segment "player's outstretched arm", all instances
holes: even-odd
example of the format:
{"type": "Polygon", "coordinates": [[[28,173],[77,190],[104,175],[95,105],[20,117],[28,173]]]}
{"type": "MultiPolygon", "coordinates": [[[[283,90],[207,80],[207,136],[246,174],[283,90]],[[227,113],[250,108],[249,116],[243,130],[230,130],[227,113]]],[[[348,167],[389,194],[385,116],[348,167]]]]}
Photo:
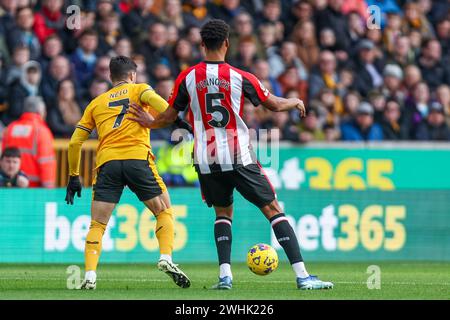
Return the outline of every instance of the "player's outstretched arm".
{"type": "Polygon", "coordinates": [[[69,204],[73,204],[75,193],[81,198],[81,183],[79,177],[79,172],[81,153],[81,148],[83,143],[89,138],[90,132],[80,128],[76,128],[73,134],[69,143],[68,153],[69,173],[69,182],[67,186],[66,195],[65,201],[69,204]]]}
{"type": "Polygon", "coordinates": [[[177,120],[178,116],[178,111],[173,108],[168,108],[163,112],[161,113],[155,118],[150,114],[144,110],[141,106],[135,103],[131,103],[128,112],[134,116],[126,119],[137,122],[142,126],[146,128],[152,129],[156,129],[166,127],[173,123],[177,120]]]}
{"type": "Polygon", "coordinates": [[[304,117],[306,113],[306,109],[304,104],[302,100],[295,98],[290,98],[288,99],[276,96],[272,94],[271,94],[268,99],[263,102],[262,103],[263,106],[268,109],[272,111],[277,112],[288,111],[294,109],[294,108],[299,110],[301,118],[302,117],[304,117]]]}

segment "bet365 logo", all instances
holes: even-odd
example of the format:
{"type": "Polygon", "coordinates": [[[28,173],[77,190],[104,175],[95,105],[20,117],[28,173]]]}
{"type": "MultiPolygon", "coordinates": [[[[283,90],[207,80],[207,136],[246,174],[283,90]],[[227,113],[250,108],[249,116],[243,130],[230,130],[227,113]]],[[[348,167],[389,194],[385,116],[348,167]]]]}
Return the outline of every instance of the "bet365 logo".
{"type": "MultiPolygon", "coordinates": [[[[401,250],[404,246],[406,241],[407,233],[404,223],[406,216],[406,207],[399,205],[390,205],[384,206],[375,204],[367,206],[361,209],[351,204],[343,204],[338,206],[330,205],[322,209],[320,216],[309,214],[302,215],[297,222],[293,216],[287,216],[290,223],[296,232],[301,248],[306,251],[314,251],[319,249],[323,249],[327,251],[351,251],[361,247],[368,251],[373,252],[381,250],[392,252],[401,250]]],[[[272,246],[278,250],[280,247],[272,230],[272,246]]]]}

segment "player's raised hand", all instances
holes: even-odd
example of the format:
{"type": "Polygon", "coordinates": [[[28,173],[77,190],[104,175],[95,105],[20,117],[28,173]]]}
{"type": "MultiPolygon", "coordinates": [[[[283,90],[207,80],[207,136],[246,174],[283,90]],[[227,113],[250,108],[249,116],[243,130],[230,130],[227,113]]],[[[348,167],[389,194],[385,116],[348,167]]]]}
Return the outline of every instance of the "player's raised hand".
{"type": "Polygon", "coordinates": [[[72,204],[73,206],[74,201],[74,197],[76,193],[79,198],[81,197],[81,190],[82,188],[79,176],[70,176],[66,191],[66,195],[65,200],[67,204],[72,204]]]}
{"type": "Polygon", "coordinates": [[[154,120],[154,117],[143,109],[142,106],[139,105],[133,102],[129,104],[129,107],[127,113],[131,113],[134,117],[127,117],[128,120],[131,120],[137,122],[142,126],[148,128],[150,128],[151,125],[154,120]]]}
{"type": "Polygon", "coordinates": [[[296,100],[298,100],[296,105],[295,108],[300,111],[300,116],[301,118],[305,117],[306,113],[306,109],[304,104],[302,100],[298,99],[296,100]]]}

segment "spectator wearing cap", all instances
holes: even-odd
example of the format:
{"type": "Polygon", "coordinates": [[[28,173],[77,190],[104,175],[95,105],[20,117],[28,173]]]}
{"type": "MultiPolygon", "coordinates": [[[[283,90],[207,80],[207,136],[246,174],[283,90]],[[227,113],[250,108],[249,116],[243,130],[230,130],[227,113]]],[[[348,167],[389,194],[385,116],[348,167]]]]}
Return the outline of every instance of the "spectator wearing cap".
{"type": "Polygon", "coordinates": [[[449,61],[448,57],[444,60],[442,56],[442,52],[440,44],[438,40],[434,39],[425,40],[422,46],[422,53],[418,61],[418,65],[421,70],[424,81],[425,81],[433,91],[438,86],[443,83],[450,85],[450,74],[449,61]]]}
{"type": "Polygon", "coordinates": [[[40,56],[40,51],[41,47],[38,39],[33,31],[34,20],[34,16],[32,8],[28,7],[22,7],[17,10],[15,19],[16,21],[16,27],[7,34],[7,42],[10,49],[14,48],[19,45],[23,45],[28,47],[30,51],[30,59],[37,60],[40,56]]]}
{"type": "Polygon", "coordinates": [[[40,42],[43,43],[47,37],[56,33],[62,31],[65,26],[65,17],[62,12],[62,9],[64,2],[63,0],[44,0],[42,3],[42,9],[35,14],[34,31],[40,42]]]}
{"type": "Polygon", "coordinates": [[[71,55],[70,60],[73,65],[75,72],[75,78],[77,82],[77,86],[83,88],[87,88],[89,82],[92,78],[94,71],[96,65],[97,59],[96,51],[98,46],[98,34],[93,30],[85,30],[80,36],[78,40],[78,46],[74,53],[71,55]]]}
{"type": "Polygon", "coordinates": [[[372,40],[364,39],[360,41],[357,47],[357,64],[355,68],[356,77],[355,78],[355,87],[363,97],[367,97],[369,91],[379,88],[382,84],[383,80],[381,73],[382,67],[382,62],[378,59],[376,59],[375,50],[375,46],[372,40]]]}
{"type": "Polygon", "coordinates": [[[383,71],[383,85],[380,90],[383,95],[387,98],[391,98],[403,102],[405,99],[405,95],[402,89],[403,73],[402,69],[398,65],[394,64],[387,64],[383,71]]]}
{"type": "Polygon", "coordinates": [[[329,0],[328,5],[325,9],[316,11],[314,18],[319,34],[323,29],[328,28],[333,30],[336,36],[339,47],[345,50],[349,48],[350,44],[350,40],[348,34],[348,22],[346,16],[342,12],[342,7],[344,3],[344,0],[329,0]]]}
{"type": "Polygon", "coordinates": [[[443,106],[437,102],[433,102],[430,106],[429,114],[418,126],[415,135],[416,140],[439,141],[450,141],[450,131],[448,126],[445,120],[445,115],[443,106]]]}
{"type": "Polygon", "coordinates": [[[384,110],[383,114],[383,118],[381,122],[383,133],[384,140],[401,140],[408,139],[408,135],[401,123],[401,108],[399,103],[395,100],[392,99],[387,101],[384,110]]]}
{"type": "Polygon", "coordinates": [[[344,141],[378,141],[383,140],[383,133],[381,127],[376,123],[374,123],[374,112],[373,108],[370,104],[366,102],[362,102],[359,106],[355,117],[352,121],[345,123],[341,124],[341,139],[344,141]]]}
{"type": "Polygon", "coordinates": [[[55,152],[53,147],[54,139],[50,130],[44,121],[46,113],[46,107],[41,97],[27,97],[24,102],[24,112],[19,119],[11,123],[5,130],[2,145],[2,150],[11,147],[20,148],[22,161],[21,168],[30,181],[30,187],[40,187],[51,188],[55,187],[56,177],[56,165],[55,152]]]}
{"type": "Polygon", "coordinates": [[[3,123],[8,124],[17,119],[21,116],[24,111],[24,101],[26,97],[34,96],[38,96],[42,93],[40,92],[41,72],[41,68],[38,62],[34,61],[27,61],[22,68],[22,73],[20,79],[13,83],[10,89],[10,92],[8,96],[8,101],[9,107],[3,117],[3,123]]]}
{"type": "Polygon", "coordinates": [[[29,181],[25,173],[20,170],[21,164],[21,156],[19,148],[7,148],[1,153],[0,160],[0,187],[14,187],[25,188],[29,186],[29,181]]]}

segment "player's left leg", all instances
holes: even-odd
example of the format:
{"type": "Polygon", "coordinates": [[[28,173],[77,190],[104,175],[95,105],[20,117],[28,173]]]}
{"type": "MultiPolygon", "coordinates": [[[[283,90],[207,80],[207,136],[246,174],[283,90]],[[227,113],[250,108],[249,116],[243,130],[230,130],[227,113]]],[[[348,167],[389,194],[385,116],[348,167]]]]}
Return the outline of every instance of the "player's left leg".
{"type": "Polygon", "coordinates": [[[247,200],[256,205],[270,222],[273,230],[278,241],[284,250],[295,273],[297,278],[297,287],[300,289],[326,289],[334,287],[332,283],[319,280],[317,277],[309,275],[304,264],[297,237],[292,227],[289,223],[276,198],[275,192],[267,177],[259,164],[245,166],[237,170],[236,181],[236,188],[247,200]]]}

